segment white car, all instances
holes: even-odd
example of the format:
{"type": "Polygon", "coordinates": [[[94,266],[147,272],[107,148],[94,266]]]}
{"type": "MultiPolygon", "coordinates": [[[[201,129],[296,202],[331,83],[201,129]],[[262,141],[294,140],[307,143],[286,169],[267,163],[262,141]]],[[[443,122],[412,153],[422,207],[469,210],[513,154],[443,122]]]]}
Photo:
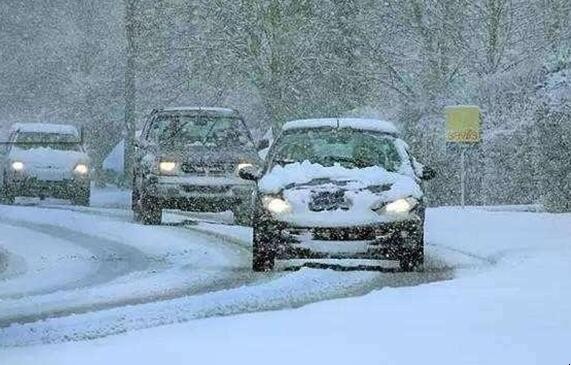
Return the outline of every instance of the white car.
{"type": "Polygon", "coordinates": [[[251,167],[245,167],[238,172],[242,178],[257,181],[257,199],[254,217],[253,271],[264,271],[273,269],[276,262],[294,266],[313,265],[353,266],[373,268],[382,267],[386,264],[397,264],[402,270],[410,271],[424,263],[424,210],[422,180],[433,178],[434,172],[418,163],[408,152],[408,147],[392,124],[377,120],[353,119],[314,119],[286,122],[281,133],[269,150],[264,171],[259,172],[251,167]]]}
{"type": "Polygon", "coordinates": [[[2,195],[5,203],[12,204],[16,197],[51,197],[71,200],[73,204],[85,206],[89,205],[90,192],[89,159],[83,148],[80,134],[77,128],[71,125],[32,123],[19,123],[13,125],[10,132],[9,141],[4,147],[2,163],[2,195]]]}

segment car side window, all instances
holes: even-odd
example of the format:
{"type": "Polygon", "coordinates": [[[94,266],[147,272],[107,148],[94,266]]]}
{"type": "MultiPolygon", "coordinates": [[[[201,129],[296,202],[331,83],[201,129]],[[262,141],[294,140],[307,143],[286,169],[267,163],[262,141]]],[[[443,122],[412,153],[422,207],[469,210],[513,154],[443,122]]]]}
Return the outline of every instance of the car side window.
{"type": "Polygon", "coordinates": [[[152,117],[148,117],[142,130],[140,138],[143,140],[148,140],[148,136],[150,128],[154,120],[154,118],[152,117]]]}

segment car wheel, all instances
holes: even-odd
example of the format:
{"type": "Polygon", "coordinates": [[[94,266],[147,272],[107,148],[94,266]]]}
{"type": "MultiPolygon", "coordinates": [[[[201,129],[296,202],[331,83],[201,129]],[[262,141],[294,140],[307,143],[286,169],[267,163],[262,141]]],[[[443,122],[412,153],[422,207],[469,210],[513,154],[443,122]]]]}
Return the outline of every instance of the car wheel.
{"type": "Polygon", "coordinates": [[[90,189],[88,186],[87,188],[81,187],[83,188],[78,188],[76,193],[74,194],[76,195],[72,197],[72,203],[73,205],[82,206],[89,206],[90,204],[90,189]]]}
{"type": "Polygon", "coordinates": [[[409,253],[400,259],[399,263],[401,271],[406,272],[410,272],[414,271],[423,266],[424,262],[424,252],[422,248],[416,250],[409,253]]]}
{"type": "Polygon", "coordinates": [[[269,271],[273,270],[275,262],[275,252],[271,249],[270,244],[270,240],[271,238],[268,231],[265,227],[261,226],[254,226],[253,243],[253,250],[252,267],[253,271],[258,272],[262,272],[269,271]]]}
{"type": "Polygon", "coordinates": [[[252,208],[250,204],[243,204],[236,206],[238,207],[232,210],[234,217],[234,223],[241,226],[252,226],[253,216],[252,218],[253,211],[252,213],[252,208]]]}
{"type": "Polygon", "coordinates": [[[8,205],[12,205],[15,204],[15,196],[12,195],[8,193],[4,193],[2,197],[1,198],[2,204],[8,205]]]}
{"type": "Polygon", "coordinates": [[[137,207],[139,199],[139,194],[135,187],[133,189],[131,195],[131,206],[132,210],[135,210],[137,207]]]}
{"type": "Polygon", "coordinates": [[[158,199],[151,197],[143,195],[139,200],[139,204],[138,209],[135,210],[137,218],[141,222],[145,225],[160,225],[162,220],[162,208],[158,199]]]}
{"type": "Polygon", "coordinates": [[[15,202],[15,196],[11,189],[6,185],[5,184],[2,190],[3,190],[1,196],[1,200],[3,204],[9,205],[13,205],[15,202]]]}

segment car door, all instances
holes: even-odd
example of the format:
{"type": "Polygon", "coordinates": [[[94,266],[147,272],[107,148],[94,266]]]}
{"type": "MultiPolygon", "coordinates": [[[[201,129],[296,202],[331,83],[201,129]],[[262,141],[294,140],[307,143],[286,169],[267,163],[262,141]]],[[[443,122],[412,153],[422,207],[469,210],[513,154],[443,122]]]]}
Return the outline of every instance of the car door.
{"type": "Polygon", "coordinates": [[[140,136],[136,138],[134,158],[133,185],[133,189],[138,189],[142,188],[142,180],[144,176],[145,171],[142,165],[144,156],[149,153],[148,148],[149,143],[147,139],[150,127],[154,120],[154,113],[151,113],[147,118],[145,122],[142,130],[140,136]]]}

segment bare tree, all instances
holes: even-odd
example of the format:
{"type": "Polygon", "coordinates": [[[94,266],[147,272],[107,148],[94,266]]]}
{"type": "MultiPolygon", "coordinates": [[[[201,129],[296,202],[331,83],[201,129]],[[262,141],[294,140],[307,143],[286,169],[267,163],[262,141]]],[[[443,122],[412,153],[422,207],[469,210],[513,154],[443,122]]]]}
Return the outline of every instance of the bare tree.
{"type": "Polygon", "coordinates": [[[125,31],[127,48],[126,52],[125,81],[124,79],[125,91],[125,116],[124,120],[125,146],[124,162],[125,176],[126,181],[130,183],[132,174],[132,168],[135,146],[136,116],[136,66],[137,53],[136,38],[138,31],[138,27],[136,17],[136,8],[139,0],[125,0],[125,31]]]}

